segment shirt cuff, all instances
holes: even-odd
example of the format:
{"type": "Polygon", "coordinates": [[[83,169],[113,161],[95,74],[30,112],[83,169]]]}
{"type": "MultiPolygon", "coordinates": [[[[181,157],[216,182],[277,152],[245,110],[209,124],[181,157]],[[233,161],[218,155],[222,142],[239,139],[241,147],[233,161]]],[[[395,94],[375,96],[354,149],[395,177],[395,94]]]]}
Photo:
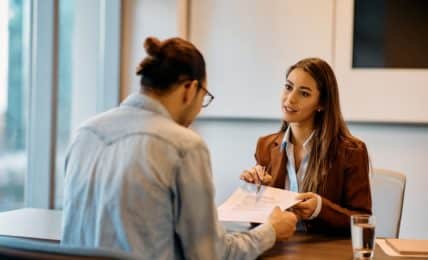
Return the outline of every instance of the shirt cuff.
{"type": "Polygon", "coordinates": [[[317,204],[315,209],[311,216],[307,219],[311,220],[317,217],[319,214],[321,210],[322,206],[322,200],[321,196],[317,194],[316,196],[317,200],[317,204]]]}
{"type": "Polygon", "coordinates": [[[275,243],[276,239],[276,234],[274,229],[271,223],[267,222],[267,223],[262,224],[251,230],[250,229],[250,233],[252,233],[256,239],[259,245],[259,253],[262,253],[273,247],[275,243]]]}

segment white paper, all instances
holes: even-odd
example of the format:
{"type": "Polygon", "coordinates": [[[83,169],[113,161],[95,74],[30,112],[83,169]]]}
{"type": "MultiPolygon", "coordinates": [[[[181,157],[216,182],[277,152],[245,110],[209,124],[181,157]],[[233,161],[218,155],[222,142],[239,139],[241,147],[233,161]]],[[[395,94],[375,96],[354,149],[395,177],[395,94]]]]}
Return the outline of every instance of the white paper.
{"type": "Polygon", "coordinates": [[[422,258],[426,259],[428,256],[428,255],[413,255],[401,254],[393,249],[393,248],[389,246],[387,242],[383,239],[376,239],[376,242],[378,246],[380,246],[386,255],[396,257],[405,257],[418,258],[422,258]]]}
{"type": "Polygon", "coordinates": [[[277,206],[284,210],[298,203],[301,200],[296,200],[297,193],[282,189],[274,188],[266,186],[262,186],[260,192],[256,193],[257,188],[256,185],[247,183],[236,189],[234,192],[223,204],[218,207],[218,216],[220,221],[248,222],[261,223],[266,222],[273,209],[277,206]]]}

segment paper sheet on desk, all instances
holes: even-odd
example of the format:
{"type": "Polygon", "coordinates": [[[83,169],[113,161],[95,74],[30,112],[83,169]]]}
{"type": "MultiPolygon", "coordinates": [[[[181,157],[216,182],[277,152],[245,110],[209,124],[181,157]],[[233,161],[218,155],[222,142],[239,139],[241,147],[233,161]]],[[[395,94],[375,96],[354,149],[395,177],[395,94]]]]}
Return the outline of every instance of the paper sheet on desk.
{"type": "Polygon", "coordinates": [[[386,255],[394,257],[398,257],[415,258],[421,258],[426,259],[428,258],[428,254],[426,255],[417,255],[405,254],[401,254],[399,253],[389,246],[385,239],[376,239],[376,242],[378,246],[380,246],[386,255]]]}
{"type": "Polygon", "coordinates": [[[295,199],[297,193],[281,189],[266,186],[262,186],[259,194],[256,194],[256,185],[248,183],[237,188],[234,192],[223,204],[218,207],[218,216],[220,221],[248,222],[263,223],[267,220],[274,207],[278,206],[283,210],[284,210],[298,203],[300,201],[295,199]]]}

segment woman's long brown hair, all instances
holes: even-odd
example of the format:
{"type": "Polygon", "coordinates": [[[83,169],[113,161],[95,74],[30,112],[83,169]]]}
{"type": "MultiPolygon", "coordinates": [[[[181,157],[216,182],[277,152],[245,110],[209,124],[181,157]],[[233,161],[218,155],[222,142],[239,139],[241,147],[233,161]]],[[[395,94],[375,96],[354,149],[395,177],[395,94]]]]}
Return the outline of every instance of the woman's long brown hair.
{"type": "MultiPolygon", "coordinates": [[[[316,113],[314,123],[314,135],[312,138],[312,147],[307,169],[302,185],[302,191],[307,192],[319,192],[325,189],[325,179],[336,157],[339,144],[344,142],[354,146],[358,145],[358,139],[352,136],[346,125],[341,112],[339,98],[338,86],[336,78],[332,69],[328,63],[318,58],[306,58],[291,66],[286,73],[286,78],[294,69],[299,68],[310,74],[315,81],[320,92],[320,104],[322,110],[316,113]]],[[[284,121],[281,130],[285,132],[289,124],[284,121]]]]}

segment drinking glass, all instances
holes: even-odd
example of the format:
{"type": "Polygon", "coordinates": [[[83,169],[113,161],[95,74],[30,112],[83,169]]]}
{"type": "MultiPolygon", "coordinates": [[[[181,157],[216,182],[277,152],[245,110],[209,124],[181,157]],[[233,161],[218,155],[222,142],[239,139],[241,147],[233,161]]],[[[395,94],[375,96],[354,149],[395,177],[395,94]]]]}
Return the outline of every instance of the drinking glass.
{"type": "Polygon", "coordinates": [[[375,242],[375,217],[370,215],[351,215],[351,229],[352,241],[353,255],[354,259],[372,259],[374,250],[375,242]]]}

